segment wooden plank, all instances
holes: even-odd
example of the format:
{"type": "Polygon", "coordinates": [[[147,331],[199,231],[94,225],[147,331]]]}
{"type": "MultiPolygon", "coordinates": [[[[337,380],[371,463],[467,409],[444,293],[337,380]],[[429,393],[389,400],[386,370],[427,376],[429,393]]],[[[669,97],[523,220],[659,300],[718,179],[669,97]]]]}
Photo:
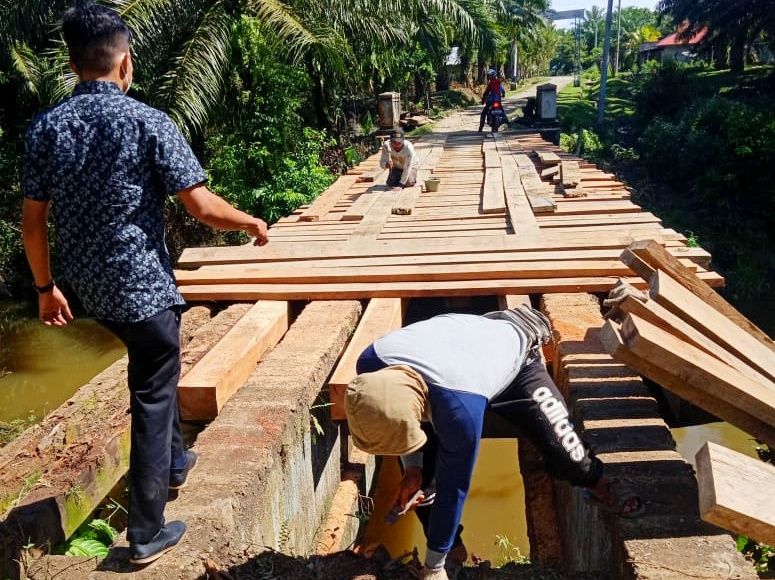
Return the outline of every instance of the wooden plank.
{"type": "Polygon", "coordinates": [[[542,170],[540,176],[542,180],[546,180],[551,179],[556,176],[560,173],[560,165],[555,165],[542,170]]]}
{"type": "Polygon", "coordinates": [[[515,234],[533,236],[539,236],[540,230],[531,207],[530,203],[520,182],[518,168],[513,157],[503,157],[502,166],[505,200],[509,221],[515,234]]]}
{"type": "Polygon", "coordinates": [[[495,148],[495,144],[491,141],[485,141],[483,145],[484,169],[487,170],[501,167],[501,158],[496,149],[495,148]],[[489,144],[490,148],[486,148],[489,144]]]}
{"type": "Polygon", "coordinates": [[[414,186],[404,188],[397,197],[391,209],[391,214],[402,215],[407,215],[411,214],[418,198],[421,192],[421,187],[418,179],[418,184],[414,186]]]}
{"type": "Polygon", "coordinates": [[[288,243],[258,247],[252,245],[194,248],[186,248],[178,262],[180,267],[193,267],[212,264],[239,263],[254,263],[326,257],[385,256],[463,252],[482,253],[522,250],[577,249],[625,248],[638,239],[654,239],[654,234],[635,231],[619,231],[612,235],[603,228],[597,232],[569,233],[557,234],[542,231],[540,238],[530,239],[512,235],[505,235],[497,239],[465,240],[450,239],[442,241],[431,241],[421,246],[408,242],[395,242],[389,243],[373,242],[367,245],[352,245],[348,243],[335,243],[312,245],[304,242],[288,243]]]}
{"type": "Polygon", "coordinates": [[[175,272],[178,285],[232,284],[257,284],[261,283],[292,284],[389,282],[494,279],[603,276],[630,276],[630,270],[618,260],[588,260],[558,261],[549,260],[540,262],[497,262],[493,263],[398,265],[387,264],[354,268],[319,268],[300,266],[296,268],[246,268],[183,270],[175,272]]]}
{"type": "Polygon", "coordinates": [[[736,534],[744,535],[766,545],[775,546],[775,510],[771,509],[772,505],[772,496],[775,491],[775,466],[731,450],[711,442],[706,442],[696,455],[696,466],[699,496],[700,517],[704,520],[736,534]]]}
{"type": "Polygon", "coordinates": [[[517,295],[510,294],[506,295],[499,295],[497,298],[498,307],[500,310],[513,309],[523,305],[530,306],[531,304],[530,297],[527,295],[517,295]]]}
{"type": "MultiPolygon", "coordinates": [[[[705,284],[699,281],[670,253],[656,241],[644,239],[633,243],[622,253],[622,260],[636,270],[637,264],[629,264],[630,256],[637,256],[644,263],[654,269],[658,268],[669,275],[707,303],[745,330],[768,348],[775,351],[775,345],[770,337],[739,312],[716,292],[705,284]]],[[[648,277],[641,276],[648,280],[648,277]]]]}
{"type": "Polygon", "coordinates": [[[289,323],[287,302],[281,301],[274,302],[260,301],[244,315],[218,343],[211,348],[203,358],[180,379],[178,387],[178,396],[181,418],[188,420],[209,420],[215,418],[225,403],[243,384],[256,367],[261,357],[266,350],[276,345],[288,329],[289,323]]]}
{"type": "Polygon", "coordinates": [[[557,208],[557,204],[553,200],[548,197],[540,195],[526,195],[533,212],[542,214],[555,212],[557,208]]]}
{"type": "MultiPolygon", "coordinates": [[[[360,299],[380,297],[436,297],[496,295],[512,293],[523,294],[581,292],[608,293],[619,279],[615,277],[573,277],[569,278],[538,278],[516,279],[389,282],[379,283],[297,284],[243,284],[183,285],[178,288],[185,299],[195,301],[225,300],[229,301],[270,300],[323,300],[360,299]]],[[[623,278],[627,282],[637,287],[645,288],[645,283],[639,278],[623,278]]],[[[715,274],[709,273],[711,279],[715,274]]]]}
{"type": "Polygon", "coordinates": [[[574,188],[579,185],[581,178],[580,168],[578,162],[565,160],[560,165],[560,182],[564,190],[567,188],[574,188]]]}
{"type": "Polygon", "coordinates": [[[764,375],[775,380],[775,352],[735,323],[726,317],[667,274],[658,269],[652,276],[649,282],[651,298],[675,315],[682,319],[764,375]]]}
{"type": "Polygon", "coordinates": [[[481,212],[485,214],[504,213],[506,209],[502,170],[499,168],[490,168],[485,170],[484,183],[482,188],[481,207],[481,212]]]}
{"type": "MultiPolygon", "coordinates": [[[[775,391],[750,379],[725,363],[635,315],[629,314],[622,323],[621,336],[628,349],[641,358],[675,375],[675,379],[682,382],[681,393],[675,393],[701,408],[733,424],[756,437],[767,437],[766,443],[775,443],[772,436],[775,431],[775,391]],[[769,426],[765,433],[755,432],[748,429],[761,429],[757,424],[736,424],[740,417],[728,415],[728,409],[719,410],[706,407],[708,399],[721,401],[769,426]]],[[[673,390],[675,383],[665,384],[654,378],[663,387],[673,390]]]]}
{"type": "Polygon", "coordinates": [[[375,240],[384,224],[390,215],[397,194],[388,190],[380,193],[354,231],[346,243],[351,246],[355,245],[360,246],[366,241],[375,240]]]}
{"type": "Polygon", "coordinates": [[[386,186],[378,186],[368,190],[360,195],[344,212],[340,218],[343,221],[361,221],[371,208],[380,196],[386,193],[386,186]]]}
{"type": "Polygon", "coordinates": [[[311,205],[298,216],[299,221],[318,221],[328,213],[337,203],[345,192],[358,180],[357,176],[344,175],[339,178],[313,201],[311,205]]]}
{"type": "MultiPolygon", "coordinates": [[[[294,269],[299,267],[340,268],[358,268],[366,266],[374,266],[412,264],[490,263],[509,262],[530,262],[556,260],[618,260],[619,248],[610,249],[594,249],[560,250],[551,249],[528,251],[505,251],[484,253],[461,251],[456,253],[395,255],[389,257],[389,263],[386,263],[386,258],[381,256],[317,256],[291,261],[276,260],[257,264],[237,263],[202,266],[203,269],[221,269],[242,268],[259,269],[265,266],[275,269],[294,269]]],[[[704,253],[700,252],[696,259],[701,262],[704,258],[704,253]]],[[[688,259],[692,255],[687,255],[684,259],[688,259]]]]}
{"type": "Polygon", "coordinates": [[[691,344],[724,362],[739,371],[750,379],[775,390],[775,385],[770,378],[758,372],[745,361],[731,353],[716,342],[676,315],[653,300],[643,302],[633,297],[628,297],[619,306],[622,311],[629,314],[633,314],[691,344]]]}
{"type": "MultiPolygon", "coordinates": [[[[609,319],[601,328],[600,339],[605,349],[614,359],[625,364],[634,371],[650,379],[684,399],[690,401],[712,414],[723,419],[765,442],[775,442],[775,426],[744,411],[726,398],[722,398],[714,391],[702,391],[703,385],[697,386],[683,374],[689,369],[680,360],[678,366],[670,366],[665,359],[650,353],[637,352],[622,335],[620,326],[609,319]]],[[[635,318],[628,315],[627,320],[635,318]]],[[[682,345],[679,351],[685,351],[682,345]]]]}
{"type": "Polygon", "coordinates": [[[343,408],[345,390],[350,381],[356,376],[356,362],[361,353],[376,339],[393,330],[401,327],[403,316],[402,300],[398,298],[375,298],[370,300],[349,343],[335,369],[328,383],[331,416],[333,420],[347,419],[343,408]]]}
{"type": "Polygon", "coordinates": [[[553,152],[548,150],[534,149],[534,152],[538,157],[543,168],[558,164],[561,162],[561,158],[557,154],[553,152]]]}

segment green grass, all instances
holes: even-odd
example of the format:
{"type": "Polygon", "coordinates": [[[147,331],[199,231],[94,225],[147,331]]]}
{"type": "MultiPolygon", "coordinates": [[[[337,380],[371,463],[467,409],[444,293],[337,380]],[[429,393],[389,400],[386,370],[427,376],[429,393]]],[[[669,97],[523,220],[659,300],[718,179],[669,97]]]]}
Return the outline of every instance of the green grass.
{"type": "MultiPolygon", "coordinates": [[[[755,98],[771,99],[769,89],[775,81],[772,65],[749,67],[744,72],[733,73],[728,70],[714,71],[697,67],[693,69],[692,78],[699,96],[710,96],[717,94],[738,96],[739,92],[753,93],[755,98]]],[[[575,127],[592,127],[597,121],[597,105],[600,93],[600,82],[588,86],[575,87],[570,85],[559,92],[557,99],[558,115],[564,127],[569,129],[575,127]]],[[[633,99],[633,89],[632,74],[626,73],[613,78],[609,77],[606,90],[606,106],[605,115],[608,120],[619,117],[629,117],[634,114],[633,99]]]]}

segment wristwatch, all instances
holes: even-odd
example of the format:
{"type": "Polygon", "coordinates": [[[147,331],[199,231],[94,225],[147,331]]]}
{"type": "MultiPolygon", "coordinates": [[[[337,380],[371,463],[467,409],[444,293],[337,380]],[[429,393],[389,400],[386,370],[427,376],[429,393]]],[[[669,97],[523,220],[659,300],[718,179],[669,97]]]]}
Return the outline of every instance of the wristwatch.
{"type": "Polygon", "coordinates": [[[55,280],[52,278],[51,282],[43,286],[38,286],[33,282],[32,286],[38,294],[44,294],[52,291],[55,285],[55,280]]]}

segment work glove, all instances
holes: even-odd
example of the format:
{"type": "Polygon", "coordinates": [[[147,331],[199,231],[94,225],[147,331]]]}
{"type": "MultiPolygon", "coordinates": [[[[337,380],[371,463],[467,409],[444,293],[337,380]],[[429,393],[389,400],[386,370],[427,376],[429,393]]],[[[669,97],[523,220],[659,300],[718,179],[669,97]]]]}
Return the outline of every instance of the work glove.
{"type": "Polygon", "coordinates": [[[528,343],[528,355],[526,361],[528,363],[539,356],[539,350],[542,345],[546,344],[551,340],[552,336],[551,324],[546,316],[540,312],[526,305],[523,305],[517,308],[487,313],[482,315],[488,318],[506,320],[518,327],[527,335],[528,343]]]}
{"type": "Polygon", "coordinates": [[[420,576],[420,580],[449,580],[449,577],[444,567],[433,569],[427,567],[423,567],[420,576]]]}
{"type": "Polygon", "coordinates": [[[614,320],[620,322],[625,314],[620,307],[622,302],[631,296],[645,303],[648,299],[648,294],[634,287],[620,278],[616,284],[609,293],[607,298],[603,300],[603,306],[609,308],[603,318],[614,320]]]}

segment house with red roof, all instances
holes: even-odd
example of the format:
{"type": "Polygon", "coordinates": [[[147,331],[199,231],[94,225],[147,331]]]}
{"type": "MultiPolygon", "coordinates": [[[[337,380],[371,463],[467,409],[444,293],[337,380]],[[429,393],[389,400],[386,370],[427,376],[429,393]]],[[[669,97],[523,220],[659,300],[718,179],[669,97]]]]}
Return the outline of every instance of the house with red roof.
{"type": "Polygon", "coordinates": [[[668,60],[675,60],[683,62],[687,62],[693,60],[697,55],[696,49],[699,44],[707,34],[707,29],[703,28],[688,39],[683,38],[682,32],[686,29],[686,25],[682,25],[678,31],[663,37],[654,42],[640,43],[638,50],[638,62],[639,66],[649,60],[656,60],[660,62],[664,62],[668,60]]]}

